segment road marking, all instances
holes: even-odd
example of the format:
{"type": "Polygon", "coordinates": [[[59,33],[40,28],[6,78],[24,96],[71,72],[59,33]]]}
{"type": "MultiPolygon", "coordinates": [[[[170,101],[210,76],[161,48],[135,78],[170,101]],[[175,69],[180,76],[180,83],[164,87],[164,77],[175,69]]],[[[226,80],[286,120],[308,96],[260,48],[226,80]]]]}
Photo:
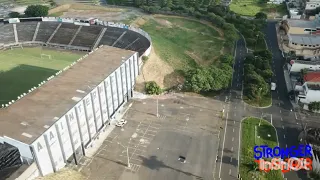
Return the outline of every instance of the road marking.
{"type": "Polygon", "coordinates": [[[235,108],[236,110],[236,105],[235,108]]]}
{"type": "Polygon", "coordinates": [[[234,116],[236,116],[236,113],[234,113],[234,116]]]}
{"type": "Polygon", "coordinates": [[[287,145],[286,143],[286,147],[287,149],[287,145]]]}
{"type": "Polygon", "coordinates": [[[284,138],[286,138],[285,134],[284,133],[284,138]]]}
{"type": "Polygon", "coordinates": [[[278,101],[280,99],[279,95],[278,97],[278,101]]]}
{"type": "Polygon", "coordinates": [[[235,125],[235,120],[234,123],[235,125]]]}
{"type": "Polygon", "coordinates": [[[284,128],[284,126],[282,125],[283,130],[284,128]]]}
{"type": "Polygon", "coordinates": [[[234,141],[234,137],[232,137],[232,141],[234,141]]]}
{"type": "Polygon", "coordinates": [[[222,148],[221,158],[220,162],[219,175],[219,179],[221,175],[221,173],[222,161],[224,149],[225,140],[227,125],[228,118],[228,114],[227,112],[225,127],[224,136],[222,148]]]}
{"type": "Polygon", "coordinates": [[[229,169],[229,175],[231,175],[231,169],[229,169]]]}
{"type": "Polygon", "coordinates": [[[295,113],[295,118],[297,121],[297,116],[295,111],[294,115],[295,113]]]}
{"type": "Polygon", "coordinates": [[[281,113],[282,113],[281,109],[280,112],[281,113]]]}
{"type": "Polygon", "coordinates": [[[282,117],[281,116],[281,121],[283,121],[282,117]]]}
{"type": "Polygon", "coordinates": [[[234,129],[233,127],[233,131],[234,133],[234,129]]]}
{"type": "Polygon", "coordinates": [[[233,152],[233,147],[231,147],[231,151],[233,152]]]}
{"type": "Polygon", "coordinates": [[[230,162],[232,162],[232,156],[230,159],[230,162]]]}

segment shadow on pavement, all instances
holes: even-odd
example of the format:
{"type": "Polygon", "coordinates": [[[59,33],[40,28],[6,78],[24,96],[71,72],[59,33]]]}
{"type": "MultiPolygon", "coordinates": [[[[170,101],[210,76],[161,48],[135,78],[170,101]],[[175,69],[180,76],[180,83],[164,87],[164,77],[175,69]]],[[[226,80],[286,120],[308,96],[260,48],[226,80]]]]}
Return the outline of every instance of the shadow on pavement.
{"type": "Polygon", "coordinates": [[[222,159],[222,161],[223,163],[233,165],[235,167],[239,166],[238,165],[238,160],[234,158],[233,157],[231,162],[230,163],[231,157],[227,156],[224,155],[222,159]]]}
{"type": "Polygon", "coordinates": [[[149,168],[149,169],[153,170],[157,170],[157,171],[161,168],[168,168],[180,173],[182,173],[188,176],[192,176],[197,179],[202,180],[203,180],[203,178],[199,176],[195,175],[191,173],[180,170],[166,165],[164,162],[157,159],[157,156],[151,156],[148,158],[144,158],[146,157],[139,156],[142,160],[142,165],[149,168]]]}

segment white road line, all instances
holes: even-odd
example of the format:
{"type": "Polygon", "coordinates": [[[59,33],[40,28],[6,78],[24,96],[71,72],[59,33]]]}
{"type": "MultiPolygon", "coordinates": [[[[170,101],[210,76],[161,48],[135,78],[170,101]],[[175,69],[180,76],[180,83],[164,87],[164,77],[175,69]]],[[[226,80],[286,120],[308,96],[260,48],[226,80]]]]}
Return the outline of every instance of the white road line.
{"type": "Polygon", "coordinates": [[[232,137],[232,141],[234,141],[234,137],[232,137]]]}
{"type": "Polygon", "coordinates": [[[284,138],[286,138],[285,134],[284,133],[284,138]]]}
{"type": "Polygon", "coordinates": [[[231,169],[229,169],[229,175],[231,175],[231,169]]]}
{"type": "Polygon", "coordinates": [[[281,121],[283,121],[282,117],[281,116],[281,121]]]}
{"type": "Polygon", "coordinates": [[[236,110],[236,105],[235,108],[236,110]]]}
{"type": "Polygon", "coordinates": [[[234,123],[235,125],[235,120],[234,123]]]}
{"type": "Polygon", "coordinates": [[[233,131],[234,133],[234,129],[233,127],[233,131]]]}
{"type": "Polygon", "coordinates": [[[219,177],[220,179],[221,173],[222,161],[224,150],[225,140],[227,127],[228,115],[228,114],[227,112],[225,127],[224,136],[222,148],[221,158],[220,162],[219,177]]]}
{"type": "Polygon", "coordinates": [[[231,151],[233,152],[233,147],[231,147],[231,151]]]}
{"type": "Polygon", "coordinates": [[[230,162],[232,162],[232,156],[230,159],[230,162]]]}
{"type": "Polygon", "coordinates": [[[286,143],[286,147],[287,149],[287,145],[286,143]]]}
{"type": "Polygon", "coordinates": [[[236,116],[236,113],[234,113],[234,116],[236,116]]]}
{"type": "Polygon", "coordinates": [[[297,121],[297,115],[295,111],[294,115],[295,113],[295,118],[297,121]]]}
{"type": "Polygon", "coordinates": [[[284,128],[284,126],[282,125],[283,130],[284,128]]]}
{"type": "Polygon", "coordinates": [[[281,113],[282,113],[281,109],[280,112],[281,113]]]}

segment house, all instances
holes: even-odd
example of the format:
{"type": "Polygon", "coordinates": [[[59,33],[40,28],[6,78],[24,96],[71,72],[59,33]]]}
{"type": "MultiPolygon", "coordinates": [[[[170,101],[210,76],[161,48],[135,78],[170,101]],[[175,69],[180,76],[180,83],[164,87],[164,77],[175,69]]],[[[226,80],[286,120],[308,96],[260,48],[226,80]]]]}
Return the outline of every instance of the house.
{"type": "Polygon", "coordinates": [[[318,7],[320,7],[320,0],[308,0],[306,3],[305,10],[309,11],[307,10],[313,10],[317,8],[318,7]]]}
{"type": "Polygon", "coordinates": [[[291,75],[294,74],[300,73],[302,69],[308,69],[308,71],[320,71],[320,61],[318,60],[311,61],[297,60],[292,60],[291,60],[289,65],[288,63],[288,69],[291,75]]]}
{"type": "Polygon", "coordinates": [[[302,86],[300,85],[296,85],[295,87],[295,91],[298,92],[297,98],[298,102],[305,104],[308,104],[312,102],[319,102],[320,100],[320,82],[305,82],[302,86]]]}

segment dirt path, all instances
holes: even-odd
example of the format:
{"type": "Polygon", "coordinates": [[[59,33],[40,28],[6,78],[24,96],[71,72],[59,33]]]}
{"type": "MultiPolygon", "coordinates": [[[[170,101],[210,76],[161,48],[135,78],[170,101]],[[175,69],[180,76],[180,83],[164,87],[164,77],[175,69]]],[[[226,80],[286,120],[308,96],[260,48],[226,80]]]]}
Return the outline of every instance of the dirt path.
{"type": "Polygon", "coordinates": [[[210,23],[210,22],[202,20],[199,20],[189,17],[173,16],[169,15],[155,14],[157,15],[153,15],[153,17],[172,17],[177,18],[186,19],[194,21],[199,22],[208,26],[214,29],[218,32],[221,37],[224,37],[224,34],[222,30],[215,26],[210,23]]]}

